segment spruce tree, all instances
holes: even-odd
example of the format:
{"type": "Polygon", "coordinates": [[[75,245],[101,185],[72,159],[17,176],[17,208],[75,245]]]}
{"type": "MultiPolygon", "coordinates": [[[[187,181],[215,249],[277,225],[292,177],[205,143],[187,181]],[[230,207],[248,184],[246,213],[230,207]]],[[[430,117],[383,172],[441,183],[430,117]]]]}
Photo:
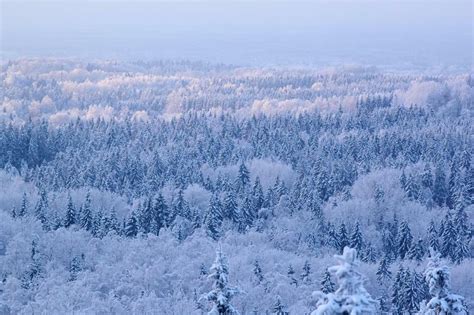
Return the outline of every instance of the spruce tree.
{"type": "Polygon", "coordinates": [[[23,217],[27,214],[28,210],[28,202],[26,193],[23,193],[21,205],[19,210],[16,214],[17,217],[23,217]]]}
{"type": "Polygon", "coordinates": [[[253,271],[256,279],[257,284],[260,284],[264,279],[263,275],[262,270],[258,261],[259,260],[255,260],[254,265],[253,271]]]}
{"type": "Polygon", "coordinates": [[[303,268],[303,270],[300,276],[302,283],[307,283],[305,284],[311,283],[310,275],[311,273],[311,267],[308,261],[305,261],[303,268]]]}
{"type": "Polygon", "coordinates": [[[357,264],[357,250],[345,247],[342,255],[335,255],[340,265],[329,268],[329,271],[336,276],[339,287],[334,293],[325,294],[321,291],[312,293],[318,300],[317,305],[317,309],[310,314],[314,315],[335,314],[374,314],[377,307],[377,302],[371,298],[370,294],[366,290],[363,285],[363,280],[362,275],[355,270],[357,264]]]}
{"type": "Polygon", "coordinates": [[[72,199],[70,195],[68,197],[68,201],[66,209],[66,214],[64,222],[64,226],[67,228],[68,228],[73,225],[76,224],[76,211],[72,201],[72,199]]]}
{"type": "Polygon", "coordinates": [[[86,195],[86,198],[82,208],[81,217],[81,227],[87,231],[91,231],[93,227],[93,217],[91,207],[91,201],[90,194],[89,191],[86,195]]]}
{"type": "Polygon", "coordinates": [[[362,234],[360,230],[360,225],[358,221],[357,221],[353,232],[350,238],[349,245],[351,248],[355,248],[359,253],[361,250],[363,245],[363,241],[362,234]]]}
{"type": "Polygon", "coordinates": [[[139,229],[138,224],[138,220],[137,220],[135,212],[134,213],[133,211],[126,222],[124,230],[124,235],[127,237],[135,237],[138,233],[139,229]]]}
{"type": "Polygon", "coordinates": [[[35,216],[42,224],[43,229],[45,230],[49,230],[49,223],[47,217],[47,213],[49,209],[49,205],[46,191],[43,188],[40,193],[40,197],[38,202],[35,208],[35,216]]]}
{"type": "Polygon", "coordinates": [[[410,249],[412,245],[412,241],[413,239],[410,228],[409,227],[407,222],[403,221],[400,226],[400,229],[398,235],[398,254],[401,259],[404,259],[406,255],[410,249]]]}
{"type": "Polygon", "coordinates": [[[429,262],[424,274],[429,289],[429,293],[432,298],[425,304],[423,304],[419,313],[421,315],[445,314],[454,315],[468,315],[468,310],[464,303],[464,299],[462,296],[454,294],[450,292],[450,275],[448,267],[441,264],[440,255],[431,250],[429,262]]]}
{"type": "Polygon", "coordinates": [[[333,293],[335,290],[335,285],[332,281],[331,279],[331,275],[328,269],[326,269],[321,280],[320,285],[321,291],[326,294],[331,293],[333,293]]]}
{"type": "Polygon", "coordinates": [[[288,268],[287,274],[290,280],[290,284],[293,285],[293,283],[296,287],[298,286],[298,282],[296,278],[295,277],[295,273],[294,269],[291,264],[290,264],[288,268]]]}
{"type": "Polygon", "coordinates": [[[280,296],[278,296],[277,295],[276,300],[272,308],[272,314],[279,315],[287,315],[288,313],[289,312],[285,311],[286,307],[282,302],[280,296]]]}
{"type": "Polygon", "coordinates": [[[216,252],[216,258],[210,269],[209,278],[213,280],[213,289],[202,297],[212,303],[212,308],[208,315],[236,315],[240,313],[230,304],[232,298],[237,294],[242,293],[240,289],[229,286],[228,280],[229,278],[229,269],[226,257],[225,256],[219,247],[216,252]]]}
{"type": "Polygon", "coordinates": [[[387,284],[391,279],[391,274],[389,260],[385,257],[381,259],[379,266],[376,273],[377,277],[377,279],[381,285],[387,284]]]}

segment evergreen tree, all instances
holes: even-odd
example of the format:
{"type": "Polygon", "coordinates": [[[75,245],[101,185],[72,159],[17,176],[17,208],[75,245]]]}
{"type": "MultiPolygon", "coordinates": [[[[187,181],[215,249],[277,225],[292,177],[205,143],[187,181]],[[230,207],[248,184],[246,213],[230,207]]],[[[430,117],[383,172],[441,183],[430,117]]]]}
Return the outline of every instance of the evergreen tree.
{"type": "Polygon", "coordinates": [[[450,274],[447,266],[441,265],[440,259],[440,255],[432,251],[429,260],[428,265],[424,274],[429,290],[429,294],[433,297],[426,304],[421,307],[419,314],[422,315],[446,314],[455,315],[467,315],[468,311],[464,303],[463,297],[450,292],[450,274]]]}
{"type": "Polygon", "coordinates": [[[161,193],[155,198],[153,205],[151,216],[151,227],[150,225],[151,232],[155,234],[155,235],[159,235],[161,228],[168,226],[169,223],[168,218],[168,208],[165,202],[164,198],[161,193]]]}
{"type": "Polygon", "coordinates": [[[210,269],[209,278],[213,280],[213,289],[208,293],[204,295],[204,298],[212,303],[212,308],[208,315],[235,315],[240,313],[230,304],[231,299],[236,295],[242,291],[237,288],[230,287],[228,283],[228,278],[229,270],[227,260],[221,249],[219,247],[216,253],[216,258],[210,269]]]}
{"type": "Polygon", "coordinates": [[[450,258],[452,262],[456,261],[457,236],[457,232],[455,228],[455,221],[454,223],[452,212],[448,211],[443,223],[444,223],[444,227],[442,236],[441,253],[442,257],[446,257],[450,258]]]}
{"type": "Polygon", "coordinates": [[[335,290],[335,285],[332,281],[331,279],[331,275],[328,269],[327,268],[323,275],[322,279],[320,283],[320,287],[322,292],[326,294],[331,293],[333,293],[335,290]]]}
{"type": "Polygon", "coordinates": [[[296,287],[298,286],[298,282],[294,275],[295,275],[295,272],[291,264],[290,264],[288,268],[288,270],[287,274],[290,279],[290,284],[293,285],[293,283],[296,287]]]}
{"type": "Polygon", "coordinates": [[[69,281],[73,281],[77,280],[78,273],[81,271],[82,271],[84,260],[84,254],[81,254],[81,256],[75,256],[72,260],[69,267],[69,281]]]}
{"type": "Polygon", "coordinates": [[[360,230],[360,225],[358,221],[357,221],[353,232],[350,238],[349,245],[350,247],[355,249],[359,252],[361,251],[363,244],[362,234],[360,230]]]}
{"type": "Polygon", "coordinates": [[[311,281],[310,277],[311,271],[311,267],[308,261],[305,261],[303,268],[303,271],[300,277],[302,281],[302,283],[310,283],[311,281]]]}
{"type": "Polygon", "coordinates": [[[73,225],[76,224],[76,211],[72,201],[72,199],[70,195],[68,197],[68,201],[66,209],[66,214],[64,222],[64,226],[67,228],[68,228],[73,225]]]}
{"type": "Polygon", "coordinates": [[[404,306],[404,299],[403,290],[404,284],[406,280],[406,272],[404,268],[400,265],[395,277],[394,281],[392,285],[392,294],[391,298],[392,310],[393,314],[403,314],[404,306]]]}
{"type": "Polygon", "coordinates": [[[280,296],[277,296],[276,300],[272,308],[272,310],[273,314],[278,315],[287,315],[288,313],[289,312],[285,311],[286,307],[282,302],[280,296]]]}
{"type": "Polygon", "coordinates": [[[334,293],[325,294],[319,291],[312,294],[318,298],[317,309],[310,314],[314,315],[335,314],[374,314],[377,307],[377,302],[373,300],[363,285],[362,275],[355,270],[357,263],[357,250],[345,247],[342,255],[335,255],[340,264],[336,266],[329,268],[329,271],[336,276],[339,287],[334,293]]]}
{"type": "Polygon", "coordinates": [[[138,220],[137,220],[135,212],[132,212],[126,223],[124,231],[124,235],[127,237],[135,237],[138,233],[139,230],[138,225],[138,220]]]}
{"type": "Polygon", "coordinates": [[[445,204],[447,196],[446,178],[444,172],[440,166],[439,165],[436,169],[435,173],[433,192],[433,199],[438,206],[441,207],[445,204]]]}
{"type": "Polygon", "coordinates": [[[428,230],[428,239],[429,247],[433,248],[436,251],[440,250],[439,249],[439,239],[438,232],[436,229],[435,222],[434,224],[433,219],[430,223],[428,230]]]}
{"type": "Polygon", "coordinates": [[[264,279],[262,271],[260,266],[258,260],[255,260],[254,265],[253,271],[256,278],[257,285],[258,284],[260,284],[264,279]]]}
{"type": "Polygon", "coordinates": [[[391,279],[390,263],[386,257],[385,257],[381,259],[379,266],[376,273],[377,277],[377,279],[381,285],[387,284],[391,279]]]}
{"type": "Polygon", "coordinates": [[[27,269],[23,275],[21,282],[21,286],[26,289],[28,289],[34,286],[38,285],[37,279],[41,276],[43,271],[41,259],[41,255],[38,248],[37,242],[34,239],[32,242],[31,249],[30,262],[27,269]]]}
{"type": "Polygon", "coordinates": [[[86,198],[82,208],[81,217],[81,227],[86,230],[88,231],[92,231],[93,227],[93,219],[91,207],[91,200],[89,191],[86,195],[86,198]]]}
{"type": "Polygon", "coordinates": [[[40,197],[38,202],[35,208],[35,215],[38,220],[42,223],[42,226],[44,230],[49,230],[49,223],[47,217],[47,213],[49,209],[49,205],[46,191],[43,188],[40,193],[40,197]]]}
{"type": "Polygon", "coordinates": [[[225,199],[224,200],[224,208],[225,218],[228,218],[236,226],[238,226],[240,222],[241,218],[238,208],[233,192],[228,192],[225,199]]]}
{"type": "Polygon", "coordinates": [[[423,256],[425,255],[424,245],[422,239],[419,239],[418,242],[413,243],[408,253],[407,252],[407,257],[412,260],[416,260],[416,261],[420,262],[423,260],[423,256]]]}
{"type": "Polygon", "coordinates": [[[16,214],[17,217],[23,217],[27,214],[28,210],[28,202],[26,193],[23,193],[21,205],[19,210],[16,214]]]}
{"type": "Polygon", "coordinates": [[[413,239],[410,228],[409,227],[407,222],[403,221],[400,226],[400,229],[398,235],[398,254],[401,259],[404,259],[406,255],[410,249],[412,245],[412,241],[413,239]]]}
{"type": "Polygon", "coordinates": [[[346,227],[344,223],[342,223],[339,228],[337,235],[337,249],[342,253],[344,248],[349,245],[349,239],[348,239],[346,227]]]}
{"type": "Polygon", "coordinates": [[[222,206],[217,195],[218,194],[214,194],[211,199],[209,209],[206,216],[205,221],[206,231],[208,236],[215,240],[217,240],[220,236],[223,217],[223,211],[222,206]]]}

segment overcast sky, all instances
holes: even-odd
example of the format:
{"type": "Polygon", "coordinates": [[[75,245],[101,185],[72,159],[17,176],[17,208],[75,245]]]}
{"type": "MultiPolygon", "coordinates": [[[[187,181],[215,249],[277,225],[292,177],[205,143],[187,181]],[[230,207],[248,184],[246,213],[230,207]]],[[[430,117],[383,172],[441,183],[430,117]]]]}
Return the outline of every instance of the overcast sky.
{"type": "Polygon", "coordinates": [[[458,66],[471,67],[473,50],[473,10],[471,1],[448,0],[444,1],[392,1],[388,0],[360,1],[263,1],[138,1],[1,1],[1,50],[4,59],[26,56],[66,56],[140,59],[179,58],[251,65],[359,63],[381,65],[424,66],[458,66]]]}

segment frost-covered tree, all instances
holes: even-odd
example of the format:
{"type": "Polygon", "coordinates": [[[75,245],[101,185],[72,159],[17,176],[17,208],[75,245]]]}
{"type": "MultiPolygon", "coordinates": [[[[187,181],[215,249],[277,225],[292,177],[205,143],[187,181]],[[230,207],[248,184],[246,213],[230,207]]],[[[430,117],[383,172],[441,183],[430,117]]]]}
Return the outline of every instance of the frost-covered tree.
{"type": "Polygon", "coordinates": [[[326,294],[331,293],[335,291],[335,285],[332,281],[331,276],[331,274],[328,269],[326,269],[321,280],[320,285],[320,290],[324,293],[326,294]]]}
{"type": "Polygon", "coordinates": [[[277,295],[276,300],[272,308],[272,314],[279,315],[287,315],[288,313],[286,310],[286,306],[282,303],[281,298],[282,297],[278,296],[277,295]]]}
{"type": "Polygon", "coordinates": [[[76,220],[77,214],[71,197],[69,194],[68,198],[68,202],[66,208],[66,213],[64,221],[64,226],[67,228],[77,223],[76,220]]]}
{"type": "Polygon", "coordinates": [[[389,284],[388,283],[391,279],[391,274],[390,267],[388,259],[385,257],[381,259],[379,266],[376,272],[377,278],[380,284],[385,285],[389,284]]]}
{"type": "Polygon", "coordinates": [[[238,315],[239,313],[230,303],[232,298],[236,295],[242,292],[240,289],[229,286],[229,270],[226,256],[223,253],[220,247],[216,250],[216,258],[210,269],[209,275],[208,277],[213,280],[213,289],[208,293],[203,296],[204,298],[212,303],[212,308],[208,315],[238,315]]]}
{"type": "Polygon", "coordinates": [[[335,292],[326,294],[320,291],[313,293],[314,297],[318,299],[317,305],[317,309],[310,314],[315,315],[346,314],[375,314],[377,306],[377,302],[371,298],[370,294],[364,288],[362,275],[354,269],[357,267],[357,253],[355,249],[345,247],[342,255],[334,255],[339,262],[339,266],[330,267],[328,270],[335,275],[339,287],[335,292]]]}
{"type": "Polygon", "coordinates": [[[430,254],[431,256],[424,274],[429,288],[429,292],[432,298],[425,304],[423,304],[418,314],[423,315],[467,315],[468,311],[464,303],[464,299],[462,296],[454,294],[450,292],[450,275],[448,267],[440,262],[440,254],[436,253],[432,250],[430,254]]]}
{"type": "Polygon", "coordinates": [[[264,280],[263,273],[258,260],[255,260],[253,270],[256,280],[257,284],[259,284],[264,280]]]}

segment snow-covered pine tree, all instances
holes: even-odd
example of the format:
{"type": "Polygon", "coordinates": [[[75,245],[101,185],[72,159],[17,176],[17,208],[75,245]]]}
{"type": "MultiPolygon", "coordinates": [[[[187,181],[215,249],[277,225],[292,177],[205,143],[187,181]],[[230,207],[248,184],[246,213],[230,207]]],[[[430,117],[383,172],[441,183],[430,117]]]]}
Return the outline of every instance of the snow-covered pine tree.
{"type": "Polygon", "coordinates": [[[376,273],[377,277],[377,279],[381,285],[386,285],[391,279],[390,263],[388,259],[385,257],[383,257],[380,262],[379,266],[376,273]]]}
{"type": "Polygon", "coordinates": [[[77,223],[76,220],[76,216],[77,216],[75,208],[70,195],[68,197],[68,202],[66,208],[66,213],[64,222],[64,226],[67,228],[77,223]]]}
{"type": "Polygon", "coordinates": [[[315,315],[350,314],[376,314],[377,302],[371,298],[370,294],[364,288],[362,275],[354,269],[358,266],[356,249],[345,247],[342,255],[335,255],[335,258],[339,261],[339,265],[331,267],[328,270],[335,275],[339,288],[333,293],[324,294],[322,291],[313,292],[313,296],[318,299],[317,305],[317,309],[310,314],[315,315]]]}
{"type": "Polygon", "coordinates": [[[93,217],[91,207],[91,199],[90,194],[91,193],[87,192],[85,201],[82,208],[81,217],[81,221],[80,223],[82,228],[88,231],[91,231],[93,227],[93,217]]]}
{"type": "Polygon", "coordinates": [[[440,250],[439,249],[439,239],[438,232],[436,228],[435,224],[433,220],[432,219],[428,228],[428,245],[436,251],[440,250]]]}
{"type": "Polygon", "coordinates": [[[40,192],[40,197],[38,203],[36,204],[35,211],[35,215],[38,220],[42,223],[42,226],[44,230],[48,230],[49,226],[47,217],[47,213],[49,206],[47,195],[46,191],[43,188],[40,192]]]}
{"type": "Polygon", "coordinates": [[[307,260],[306,260],[304,264],[302,274],[301,272],[300,278],[302,282],[303,283],[307,283],[305,284],[311,283],[310,275],[311,273],[311,266],[307,260]]]}
{"type": "Polygon", "coordinates": [[[263,275],[262,270],[261,268],[258,260],[255,260],[254,265],[253,271],[256,278],[257,285],[258,284],[260,284],[264,279],[263,275]]]}
{"type": "Polygon", "coordinates": [[[326,269],[324,273],[321,281],[320,284],[321,291],[326,294],[331,293],[333,293],[335,290],[335,284],[332,282],[331,275],[328,269],[326,269]]]}
{"type": "Polygon", "coordinates": [[[422,239],[420,238],[417,243],[413,243],[408,253],[407,252],[407,257],[412,260],[417,260],[415,261],[421,262],[423,259],[423,257],[425,254],[424,244],[422,239]]]}
{"type": "Polygon", "coordinates": [[[124,229],[124,233],[126,237],[134,237],[138,234],[139,230],[138,223],[135,212],[132,211],[131,215],[130,216],[126,222],[124,229]]]}
{"type": "Polygon", "coordinates": [[[357,221],[353,232],[350,238],[349,242],[349,246],[352,248],[356,249],[359,254],[361,250],[363,245],[363,241],[362,234],[360,230],[360,225],[359,221],[357,221]]]}
{"type": "Polygon", "coordinates": [[[28,210],[28,201],[26,193],[23,193],[22,200],[20,208],[16,214],[17,217],[23,217],[27,214],[28,210]]]}
{"type": "Polygon", "coordinates": [[[432,297],[427,303],[422,305],[420,310],[419,315],[468,315],[468,310],[464,303],[464,299],[462,296],[454,294],[450,292],[450,275],[448,267],[445,265],[441,265],[440,256],[441,255],[431,250],[430,257],[427,268],[424,273],[426,282],[428,283],[429,292],[432,297]]]}
{"type": "Polygon", "coordinates": [[[221,248],[218,247],[215,260],[210,269],[209,278],[213,280],[213,289],[202,297],[204,298],[212,303],[212,308],[208,315],[238,315],[239,313],[230,303],[231,299],[236,295],[242,292],[240,289],[229,286],[228,279],[229,269],[226,257],[223,253],[221,248]]]}
{"type": "Polygon", "coordinates": [[[293,266],[290,264],[288,268],[287,274],[290,279],[290,284],[293,285],[298,286],[298,282],[294,275],[295,275],[295,272],[293,266]]]}
{"type": "Polygon", "coordinates": [[[456,226],[454,221],[452,212],[449,210],[443,222],[444,230],[443,228],[441,239],[442,239],[441,246],[441,256],[444,258],[450,258],[453,262],[456,260],[457,236],[456,226]]]}
{"type": "Polygon", "coordinates": [[[285,311],[286,307],[282,302],[280,296],[278,296],[277,295],[276,300],[272,308],[272,314],[279,315],[287,315],[288,313],[289,312],[285,311]]]}
{"type": "Polygon", "coordinates": [[[407,222],[403,221],[400,225],[400,229],[398,235],[398,253],[401,259],[404,259],[411,247],[413,238],[409,227],[407,222]]]}

